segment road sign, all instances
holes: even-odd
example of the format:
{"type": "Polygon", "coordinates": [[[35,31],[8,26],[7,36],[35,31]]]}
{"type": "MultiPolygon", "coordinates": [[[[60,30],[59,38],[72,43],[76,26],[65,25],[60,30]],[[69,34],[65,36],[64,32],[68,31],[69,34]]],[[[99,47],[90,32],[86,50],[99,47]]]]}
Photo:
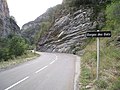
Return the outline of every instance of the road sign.
{"type": "Polygon", "coordinates": [[[86,37],[96,37],[97,39],[97,72],[96,70],[97,74],[96,78],[98,81],[99,77],[99,72],[100,58],[100,37],[111,37],[111,31],[101,31],[97,30],[96,32],[88,32],[86,33],[86,37]]]}
{"type": "Polygon", "coordinates": [[[88,32],[86,33],[86,37],[111,37],[111,31],[99,31],[95,32],[88,32]]]}

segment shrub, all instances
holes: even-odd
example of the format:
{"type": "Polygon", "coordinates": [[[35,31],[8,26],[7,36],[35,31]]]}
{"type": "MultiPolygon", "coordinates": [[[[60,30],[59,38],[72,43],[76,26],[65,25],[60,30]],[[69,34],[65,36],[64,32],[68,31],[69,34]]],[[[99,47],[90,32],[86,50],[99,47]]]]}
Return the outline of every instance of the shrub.
{"type": "Polygon", "coordinates": [[[10,36],[7,37],[9,38],[0,38],[0,62],[1,60],[5,60],[5,61],[9,59],[13,58],[14,55],[16,57],[21,55],[24,54],[27,49],[28,46],[23,38],[19,36],[10,35],[10,36]]]}
{"type": "Polygon", "coordinates": [[[9,44],[9,51],[11,55],[19,56],[23,54],[27,48],[27,46],[24,39],[18,36],[14,36],[14,38],[13,36],[9,44]]]}
{"type": "Polygon", "coordinates": [[[10,58],[9,51],[7,48],[1,48],[0,51],[0,59],[6,61],[10,58]]]}
{"type": "Polygon", "coordinates": [[[97,88],[106,89],[108,86],[107,82],[106,82],[103,80],[99,80],[95,82],[97,83],[96,84],[97,88]]]}

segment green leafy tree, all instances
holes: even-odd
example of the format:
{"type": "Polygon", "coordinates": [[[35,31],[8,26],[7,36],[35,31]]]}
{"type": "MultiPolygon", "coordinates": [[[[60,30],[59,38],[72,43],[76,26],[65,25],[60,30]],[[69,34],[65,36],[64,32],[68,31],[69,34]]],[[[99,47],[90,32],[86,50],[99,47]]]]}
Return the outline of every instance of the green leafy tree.
{"type": "Polygon", "coordinates": [[[18,36],[15,36],[11,38],[9,45],[9,51],[11,55],[15,55],[15,57],[18,56],[23,55],[21,54],[25,54],[24,53],[27,49],[28,45],[26,43],[24,39],[18,36]]]}
{"type": "Polygon", "coordinates": [[[9,53],[9,49],[8,44],[9,46],[9,40],[6,38],[0,38],[0,62],[1,60],[5,60],[5,61],[9,59],[10,57],[9,53]]]}
{"type": "Polygon", "coordinates": [[[5,60],[11,59],[15,56],[16,57],[21,55],[24,54],[27,49],[28,46],[25,41],[22,37],[13,35],[9,35],[8,38],[0,38],[0,62],[2,60],[7,61],[5,60]]]}
{"type": "Polygon", "coordinates": [[[0,60],[2,60],[6,61],[11,58],[10,54],[9,53],[9,49],[7,48],[4,48],[0,49],[0,60]]]}

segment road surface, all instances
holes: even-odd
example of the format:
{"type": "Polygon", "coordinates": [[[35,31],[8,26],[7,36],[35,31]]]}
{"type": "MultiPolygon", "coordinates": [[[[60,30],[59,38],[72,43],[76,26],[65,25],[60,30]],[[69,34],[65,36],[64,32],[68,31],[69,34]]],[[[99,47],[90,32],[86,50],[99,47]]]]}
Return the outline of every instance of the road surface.
{"type": "Polygon", "coordinates": [[[75,66],[76,56],[68,54],[64,54],[48,53],[42,53],[41,56],[32,61],[30,61],[18,66],[11,69],[0,72],[0,90],[74,90],[74,84],[75,66]]]}

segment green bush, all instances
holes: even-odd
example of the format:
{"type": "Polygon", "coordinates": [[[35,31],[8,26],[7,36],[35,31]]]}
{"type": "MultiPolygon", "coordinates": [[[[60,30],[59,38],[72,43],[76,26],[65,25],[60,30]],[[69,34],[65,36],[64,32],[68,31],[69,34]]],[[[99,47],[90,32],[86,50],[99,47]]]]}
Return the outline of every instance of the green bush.
{"type": "Polygon", "coordinates": [[[95,83],[97,87],[97,88],[102,89],[102,90],[107,88],[108,86],[107,82],[106,82],[103,80],[97,80],[99,81],[95,81],[97,82],[95,83]]]}
{"type": "Polygon", "coordinates": [[[3,48],[1,49],[0,50],[0,59],[5,60],[3,61],[7,61],[10,57],[11,58],[9,54],[9,50],[7,48],[3,48]]]}
{"type": "Polygon", "coordinates": [[[5,60],[12,59],[15,55],[15,57],[23,55],[27,49],[28,46],[23,38],[19,36],[10,35],[10,36],[7,37],[9,38],[0,38],[0,62],[2,60],[7,61],[5,60]]]}
{"type": "Polygon", "coordinates": [[[27,46],[24,39],[20,37],[16,36],[12,37],[12,38],[9,44],[9,51],[11,55],[15,55],[15,57],[18,56],[22,55],[25,51],[27,48],[27,46]]]}
{"type": "Polygon", "coordinates": [[[90,70],[88,68],[84,67],[83,67],[81,75],[80,79],[81,77],[81,81],[84,85],[84,86],[88,84],[90,81],[89,82],[90,78],[90,70]]]}

